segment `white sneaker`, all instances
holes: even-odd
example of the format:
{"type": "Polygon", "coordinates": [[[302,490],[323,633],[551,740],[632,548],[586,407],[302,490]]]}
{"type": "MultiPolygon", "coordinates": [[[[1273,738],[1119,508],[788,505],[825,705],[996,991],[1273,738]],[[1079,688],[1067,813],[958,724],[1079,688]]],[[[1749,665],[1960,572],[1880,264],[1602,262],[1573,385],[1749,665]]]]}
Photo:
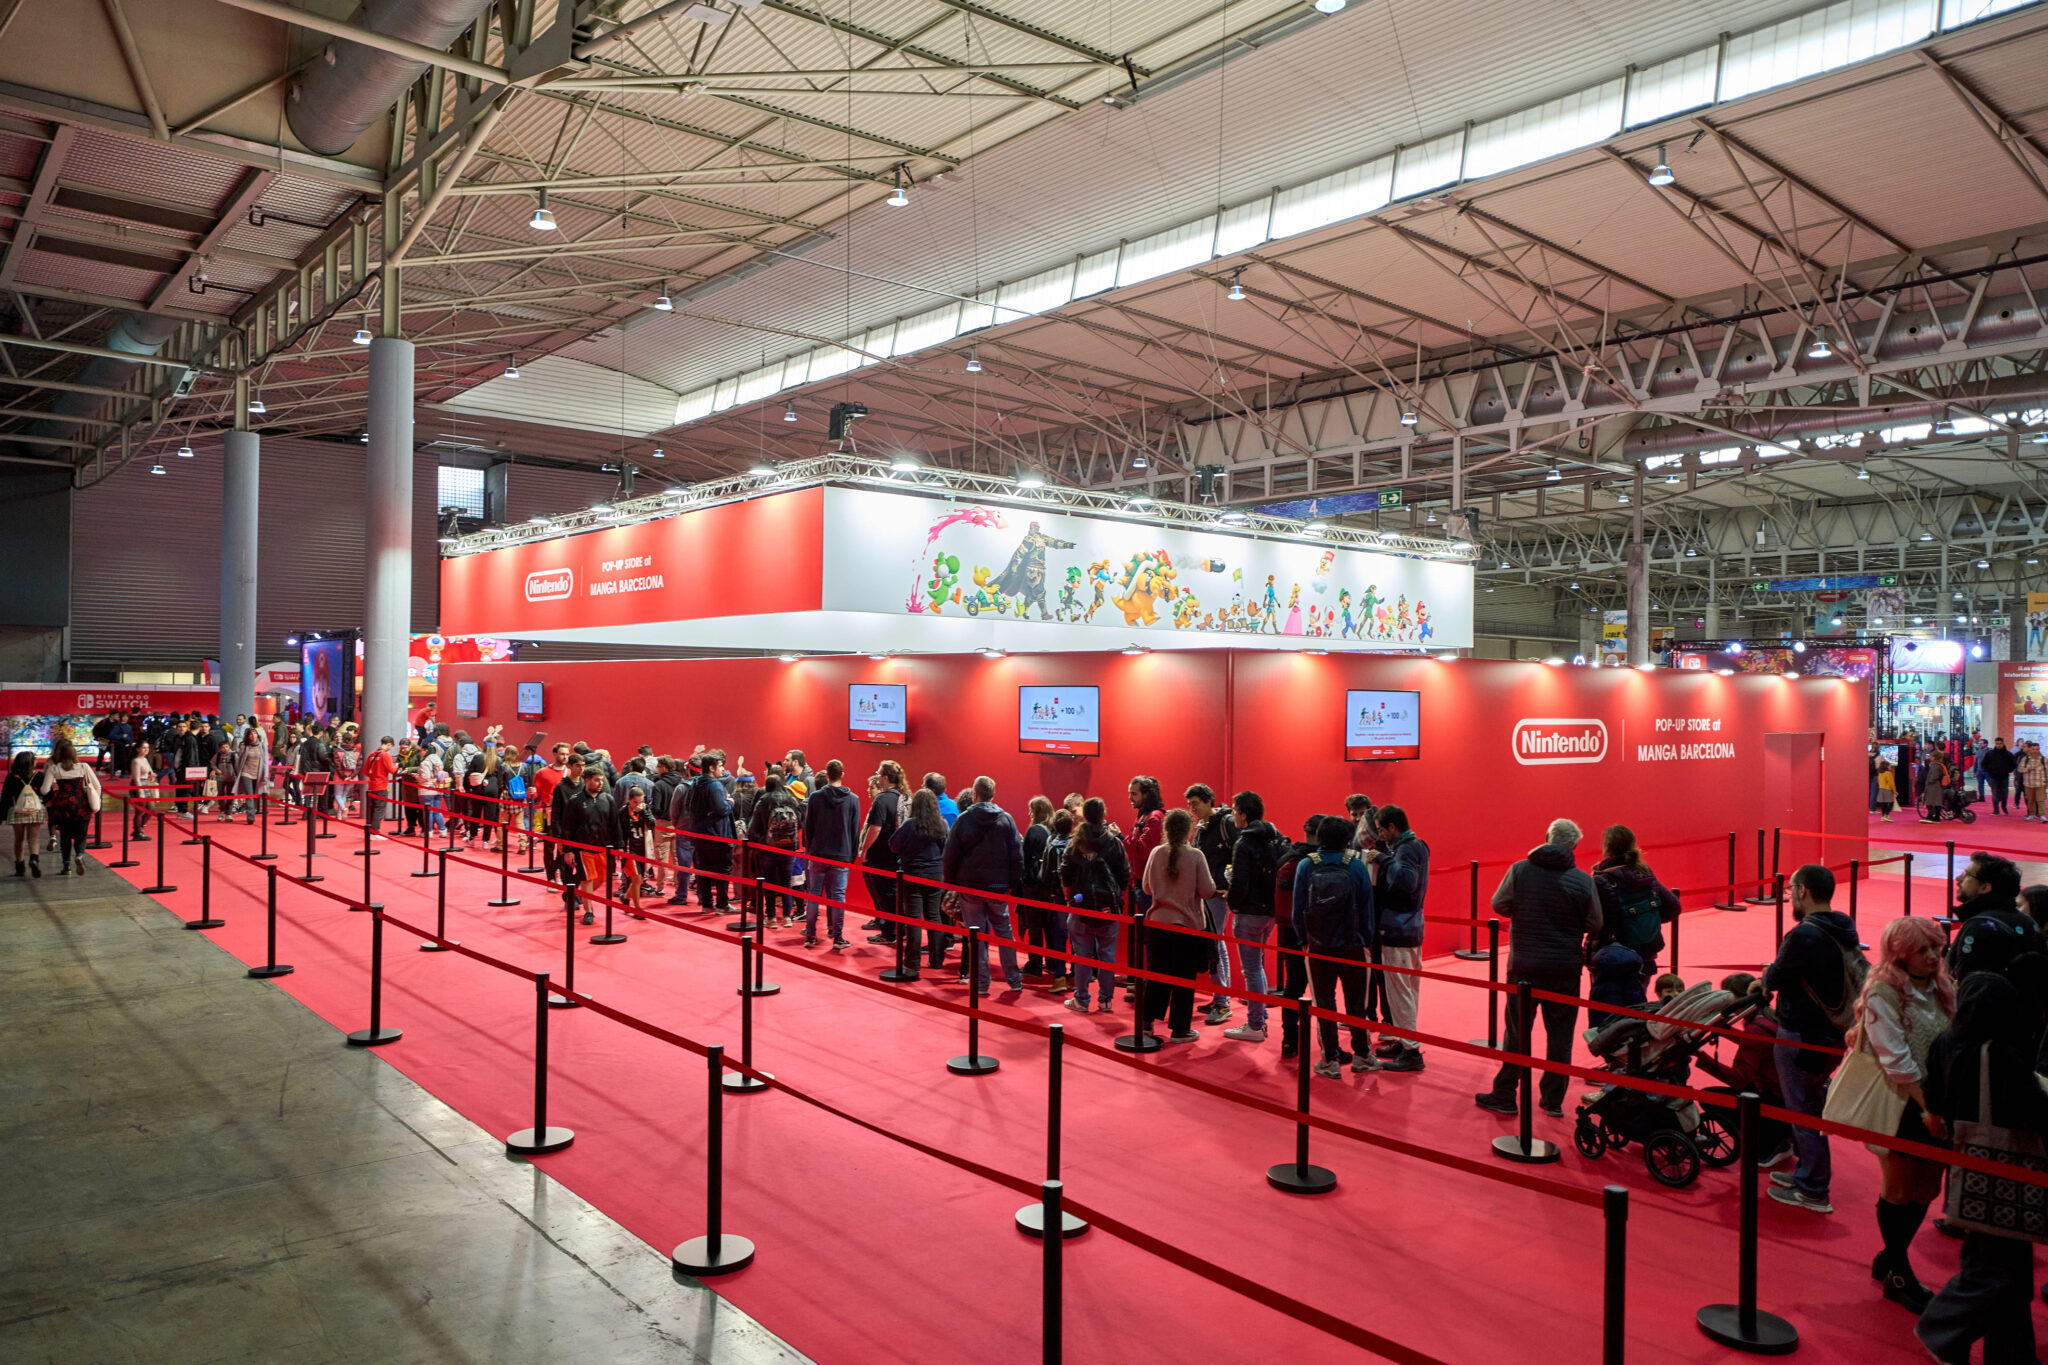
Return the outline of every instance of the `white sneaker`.
{"type": "Polygon", "coordinates": [[[1255,1027],[1245,1025],[1226,1030],[1224,1036],[1229,1039],[1247,1042],[1264,1042],[1267,1037],[1267,1030],[1263,1027],[1255,1027]]]}

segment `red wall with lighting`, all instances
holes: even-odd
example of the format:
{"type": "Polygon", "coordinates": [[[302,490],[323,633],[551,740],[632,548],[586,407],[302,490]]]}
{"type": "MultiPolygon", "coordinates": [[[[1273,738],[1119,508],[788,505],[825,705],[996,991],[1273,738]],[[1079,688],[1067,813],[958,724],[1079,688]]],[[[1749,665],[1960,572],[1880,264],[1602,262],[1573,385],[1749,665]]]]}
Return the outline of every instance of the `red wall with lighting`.
{"type": "MultiPolygon", "coordinates": [[[[1530,663],[1227,651],[1138,655],[928,656],[875,661],[859,657],[574,663],[452,664],[442,670],[439,715],[476,733],[496,722],[520,742],[535,730],[609,749],[620,762],[642,743],[681,755],[701,741],[745,757],[754,772],[793,745],[815,764],[841,757],[857,792],[881,758],[895,757],[915,780],[936,768],[959,794],[980,773],[996,780],[999,804],[1019,813],[1032,793],[1102,795],[1121,816],[1126,778],[1137,772],[1159,777],[1172,802],[1189,782],[1262,792],[1271,818],[1292,835],[1312,811],[1338,811],[1353,790],[1405,807],[1440,867],[1519,856],[1540,841],[1552,816],[1573,817],[1593,842],[1607,823],[1628,822],[1646,845],[1739,833],[1739,872],[1753,872],[1756,828],[1787,822],[1766,808],[1764,735],[1778,731],[1822,734],[1824,829],[1861,838],[1866,828],[1864,746],[1868,702],[1864,684],[1842,681],[1553,667],[1530,663]],[[1017,687],[1031,684],[1096,685],[1102,690],[1102,756],[1090,760],[1019,754],[1015,738],[1017,687]],[[1396,763],[1344,763],[1342,712],[1347,687],[1420,691],[1423,759],[1396,763]],[[1528,766],[1514,759],[1515,724],[1531,718],[1595,719],[1607,727],[1606,754],[1597,762],[1528,766]],[[909,743],[900,747],[847,740],[846,687],[861,682],[907,683],[909,743]],[[1645,760],[1641,744],[1733,744],[1734,758],[1645,760]],[[545,683],[548,720],[522,723],[512,716],[516,681],[545,683]],[[479,680],[481,718],[455,721],[455,680],[479,680]]],[[[1651,861],[1669,884],[1698,886],[1725,881],[1725,842],[1651,853],[1651,861]]],[[[1445,874],[1432,880],[1431,912],[1463,914],[1467,879],[1445,874]]],[[[1827,860],[1840,863],[1862,849],[1835,842],[1827,860]]],[[[1814,853],[1787,840],[1787,866],[1814,853]]],[[[1500,873],[1481,872],[1482,903],[1500,873]]],[[[1433,949],[1454,947],[1448,929],[1432,938],[1433,949]]]]}

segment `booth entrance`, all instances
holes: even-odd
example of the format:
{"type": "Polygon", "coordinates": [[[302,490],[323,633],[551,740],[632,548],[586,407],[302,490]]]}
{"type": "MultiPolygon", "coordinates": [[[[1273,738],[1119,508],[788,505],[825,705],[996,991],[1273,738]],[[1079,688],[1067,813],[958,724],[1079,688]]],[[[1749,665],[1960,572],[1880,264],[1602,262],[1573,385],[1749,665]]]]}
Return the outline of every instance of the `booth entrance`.
{"type": "Polygon", "coordinates": [[[1815,732],[1766,732],[1764,739],[1764,783],[1765,811],[1768,822],[1783,831],[1780,865],[1786,872],[1808,862],[1825,862],[1820,839],[1789,832],[1824,829],[1823,733],[1815,732]]]}

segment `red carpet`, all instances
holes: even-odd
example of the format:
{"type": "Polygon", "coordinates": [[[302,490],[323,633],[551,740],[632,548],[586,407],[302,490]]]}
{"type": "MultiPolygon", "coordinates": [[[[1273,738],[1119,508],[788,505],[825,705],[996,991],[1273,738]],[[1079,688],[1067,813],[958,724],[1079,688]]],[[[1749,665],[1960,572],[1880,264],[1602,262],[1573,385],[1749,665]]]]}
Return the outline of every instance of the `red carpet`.
{"type": "MultiPolygon", "coordinates": [[[[1070,1049],[1065,1074],[1064,1178],[1071,1196],[1188,1251],[1440,1360],[1598,1358],[1602,1230],[1597,1211],[1318,1133],[1313,1158],[1339,1173],[1337,1192],[1317,1199],[1283,1195],[1264,1184],[1264,1167],[1292,1156],[1292,1125],[1070,1049]]],[[[727,1228],[758,1243],[757,1262],[717,1289],[817,1361],[1037,1361],[1040,1247],[1011,1226],[1019,1195],[770,1091],[726,1100],[727,1228]]],[[[966,1050],[961,1020],[794,964],[770,962],[782,993],[756,1002],[756,1064],[863,1119],[1033,1181],[1043,1176],[1043,1040],[985,1026],[981,1050],[1003,1060],[1000,1072],[975,1079],[948,1074],[943,1061],[966,1050]]],[[[662,1250],[703,1231],[704,1061],[583,1009],[551,1013],[551,1122],[577,1130],[577,1143],[537,1164],[662,1250]]],[[[1067,1339],[1070,1359],[1288,1361],[1365,1358],[1365,1352],[1097,1231],[1066,1245],[1067,1339]]],[[[379,1054],[490,1131],[501,1135],[531,1123],[533,986],[457,953],[418,953],[416,939],[386,927],[383,1020],[406,1034],[379,1054]]],[[[1634,1148],[1589,1163],[1569,1148],[1569,1123],[1538,1118],[1538,1134],[1566,1144],[1565,1160],[1536,1174],[1589,1189],[1611,1181],[1630,1188],[1630,1358],[1689,1362],[1732,1358],[1695,1329],[1696,1308],[1735,1297],[1737,1176],[1710,1170],[1685,1191],[1655,1186],[1634,1148]]],[[[1761,1303],[1800,1326],[1802,1358],[1869,1365],[1922,1360],[1905,1311],[1882,1301],[1866,1270],[1874,1249],[1875,1158],[1837,1140],[1832,1218],[1762,1203],[1761,1303]]],[[[608,1004],[699,1041],[738,1047],[737,949],[675,928],[620,920],[629,942],[594,948],[577,932],[577,987],[608,1004]]],[[[1485,1161],[1489,1139],[1510,1127],[1470,1103],[1492,1071],[1484,1060],[1433,1048],[1427,1072],[1315,1081],[1317,1111],[1385,1133],[1485,1161]]],[[[280,879],[279,957],[299,970],[275,983],[344,1030],[367,1025],[369,919],[280,879]]],[[[489,910],[496,874],[452,868],[449,935],[527,970],[561,971],[565,916],[545,887],[514,882],[521,906],[489,910]]],[[[1145,1062],[1291,1105],[1294,1071],[1280,1069],[1277,1021],[1266,1045],[1232,1044],[1214,1028],[1145,1062]]],[[[1768,909],[1687,914],[1681,967],[1688,979],[1756,966],[1773,951],[1768,909]]],[[[263,961],[263,875],[243,862],[215,855],[212,937],[245,962],[263,961]]],[[[420,867],[418,850],[379,841],[375,887],[389,914],[431,927],[436,881],[402,875],[420,867]]],[[[1484,1036],[1484,992],[1430,981],[1423,990],[1422,1029],[1456,1039],[1484,1036]]],[[[1129,1013],[1081,1018],[1035,992],[1009,1009],[1102,1041],[1129,1028],[1129,1013]]],[[[343,837],[319,844],[325,889],[360,895],[359,835],[338,825],[343,837]]],[[[180,890],[158,899],[186,919],[198,916],[198,849],[175,844],[165,866],[180,890]]],[[[1886,868],[1861,894],[1866,941],[1897,911],[1897,868],[1886,868]]],[[[1922,1278],[1937,1285],[1956,1267],[1956,1244],[1927,1230],[1914,1249],[1922,1278]]],[[[889,959],[864,941],[841,957],[819,950],[816,965],[870,975],[889,959]]],[[[205,823],[226,844],[253,851],[254,829],[205,823]]],[[[950,970],[911,989],[963,1001],[950,970]]],[[[141,845],[129,881],[152,885],[156,847],[141,845]]],[[[1939,882],[1916,878],[1915,911],[1939,907],[1939,882]]],[[[273,831],[273,848],[302,848],[297,827],[273,831]]],[[[1431,966],[1483,977],[1484,963],[1431,966]]]]}

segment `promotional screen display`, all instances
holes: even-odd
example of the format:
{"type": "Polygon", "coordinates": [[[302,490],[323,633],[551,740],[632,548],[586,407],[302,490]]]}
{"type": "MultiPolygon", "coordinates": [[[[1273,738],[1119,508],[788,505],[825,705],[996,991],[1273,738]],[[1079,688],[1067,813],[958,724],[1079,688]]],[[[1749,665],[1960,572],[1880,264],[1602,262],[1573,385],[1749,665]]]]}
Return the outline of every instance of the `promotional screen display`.
{"type": "Polygon", "coordinates": [[[1345,737],[1345,761],[1364,761],[1420,758],[1419,692],[1410,691],[1347,690],[1346,698],[1345,737]]]}
{"type": "Polygon", "coordinates": [[[456,685],[456,709],[458,717],[472,718],[480,716],[479,692],[480,686],[477,681],[457,680],[456,685]]]}
{"type": "Polygon", "coordinates": [[[304,711],[325,723],[336,724],[353,719],[354,703],[353,655],[349,638],[306,640],[301,646],[301,671],[300,694],[304,711]]]}
{"type": "Polygon", "coordinates": [[[850,684],[848,688],[849,720],[849,739],[853,741],[889,744],[907,743],[907,700],[905,684],[850,684]]]}
{"type": "Polygon", "coordinates": [[[518,682],[516,686],[516,713],[519,719],[545,719],[544,686],[542,682],[518,682]]]}
{"type": "Polygon", "coordinates": [[[1096,757],[1100,751],[1099,689],[1093,686],[1056,687],[1026,686],[1019,689],[1019,752],[1096,757]]]}

